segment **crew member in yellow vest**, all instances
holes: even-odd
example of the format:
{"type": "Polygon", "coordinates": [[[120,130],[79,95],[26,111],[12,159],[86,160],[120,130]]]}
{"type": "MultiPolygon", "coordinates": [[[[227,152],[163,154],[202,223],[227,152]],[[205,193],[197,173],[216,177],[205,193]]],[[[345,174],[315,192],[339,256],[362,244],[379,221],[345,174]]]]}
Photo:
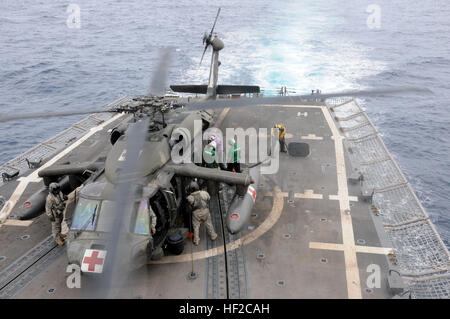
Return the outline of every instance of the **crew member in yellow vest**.
{"type": "Polygon", "coordinates": [[[282,123],[278,123],[280,124],[276,124],[274,127],[278,129],[278,134],[280,146],[280,151],[286,153],[287,151],[287,146],[285,140],[286,128],[284,124],[282,123]]]}

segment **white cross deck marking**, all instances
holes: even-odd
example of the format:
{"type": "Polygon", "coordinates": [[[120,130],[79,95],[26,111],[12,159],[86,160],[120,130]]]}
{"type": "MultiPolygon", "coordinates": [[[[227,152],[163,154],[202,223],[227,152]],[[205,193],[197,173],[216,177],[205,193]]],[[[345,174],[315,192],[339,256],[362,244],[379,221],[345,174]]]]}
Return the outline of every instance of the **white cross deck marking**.
{"type": "Polygon", "coordinates": [[[350,211],[350,201],[348,193],[346,170],[344,152],[343,141],[344,137],[340,135],[339,131],[334,123],[330,114],[326,107],[321,107],[324,116],[332,132],[334,138],[336,161],[337,180],[342,232],[345,264],[346,268],[347,290],[349,299],[362,298],[361,287],[358,264],[357,263],[356,251],[351,214],[346,214],[346,212],[350,211]]]}
{"type": "Polygon", "coordinates": [[[350,200],[348,192],[346,171],[344,151],[343,141],[344,137],[339,132],[326,106],[291,105],[277,105],[277,107],[296,108],[310,108],[321,109],[322,112],[332,133],[332,139],[334,142],[336,161],[336,167],[338,191],[337,197],[338,197],[341,221],[343,241],[342,245],[344,254],[346,273],[348,299],[361,299],[362,297],[360,278],[356,254],[357,250],[355,244],[351,213],[350,215],[345,212],[350,212],[350,200]]]}
{"type": "Polygon", "coordinates": [[[29,183],[34,182],[38,182],[42,179],[37,175],[40,171],[52,165],[57,161],[74,149],[80,145],[90,137],[99,131],[103,130],[103,128],[113,122],[125,114],[123,113],[117,115],[97,126],[90,129],[90,131],[75,142],[52,158],[50,160],[27,176],[18,178],[19,184],[3,208],[0,212],[0,228],[6,220],[14,207],[24,192],[29,183]]]}
{"type": "Polygon", "coordinates": [[[306,140],[323,140],[323,137],[317,136],[314,134],[309,134],[305,136],[301,136],[301,139],[306,140]]]}
{"type": "Polygon", "coordinates": [[[303,192],[305,193],[294,193],[294,198],[301,198],[318,199],[323,199],[323,195],[321,194],[314,194],[314,191],[309,189],[307,189],[303,192]]]}
{"type": "MultiPolygon", "coordinates": [[[[294,198],[311,199],[323,199],[323,195],[321,194],[317,194],[312,190],[307,189],[307,190],[304,191],[304,193],[294,193],[294,198]]],[[[270,191],[265,191],[264,193],[263,191],[263,196],[273,196],[273,193],[270,191]]],[[[285,198],[289,197],[289,193],[287,192],[280,192],[281,196],[285,197],[285,198]]]]}
{"type": "MultiPolygon", "coordinates": [[[[338,195],[329,195],[329,200],[340,200],[340,196],[338,195]]],[[[356,196],[348,196],[348,200],[356,202],[358,201],[358,197],[356,196]]]]}
{"type": "Polygon", "coordinates": [[[3,224],[3,225],[8,226],[17,226],[26,227],[30,226],[33,222],[32,220],[23,220],[7,219],[3,224]]]}
{"type": "MultiPolygon", "coordinates": [[[[384,247],[364,246],[356,245],[355,248],[356,252],[359,253],[378,254],[387,255],[393,253],[393,249],[392,248],[384,247]]],[[[309,247],[309,248],[314,249],[330,250],[339,251],[344,251],[344,245],[342,244],[327,243],[315,242],[310,242],[309,247]]]]}

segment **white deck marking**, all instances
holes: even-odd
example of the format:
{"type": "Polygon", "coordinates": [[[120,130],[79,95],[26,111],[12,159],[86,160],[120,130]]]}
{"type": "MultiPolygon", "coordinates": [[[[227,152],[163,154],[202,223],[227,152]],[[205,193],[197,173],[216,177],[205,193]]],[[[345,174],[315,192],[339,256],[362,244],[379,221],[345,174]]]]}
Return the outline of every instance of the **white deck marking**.
{"type": "MultiPolygon", "coordinates": [[[[323,195],[321,194],[317,194],[312,190],[307,189],[307,190],[304,191],[304,193],[294,193],[294,198],[311,199],[323,199],[323,195]]],[[[273,196],[273,192],[269,191],[264,191],[262,192],[263,196],[273,196]]],[[[285,198],[289,197],[289,193],[287,192],[279,192],[281,193],[279,194],[285,198]]]]}
{"type": "Polygon", "coordinates": [[[279,107],[281,106],[289,108],[317,108],[321,109],[324,116],[332,133],[332,138],[335,145],[336,167],[337,176],[338,192],[342,231],[343,241],[343,248],[345,262],[348,298],[351,299],[361,299],[362,297],[360,280],[356,254],[357,250],[355,244],[351,213],[350,215],[345,212],[350,212],[350,199],[348,193],[346,170],[343,141],[344,137],[339,132],[326,106],[291,105],[276,105],[279,107]]]}
{"type": "MultiPolygon", "coordinates": [[[[332,200],[340,200],[340,196],[338,195],[329,195],[329,199],[332,200]]],[[[348,199],[351,201],[357,202],[358,201],[358,197],[356,196],[348,196],[348,199]]]]}
{"type": "Polygon", "coordinates": [[[323,140],[323,137],[317,136],[314,134],[309,134],[305,136],[301,136],[301,139],[306,140],[323,140]]]}
{"type": "Polygon", "coordinates": [[[361,287],[358,264],[357,263],[356,251],[351,213],[350,215],[345,212],[350,212],[350,201],[348,193],[346,170],[344,152],[343,141],[344,137],[340,135],[339,131],[336,126],[327,108],[325,107],[321,107],[323,114],[332,132],[334,139],[336,159],[336,165],[339,201],[343,240],[345,264],[346,268],[347,290],[349,299],[362,298],[361,287]]]}
{"type": "Polygon", "coordinates": [[[290,139],[294,137],[294,135],[290,133],[285,133],[285,139],[290,139]]]}
{"type": "Polygon", "coordinates": [[[258,106],[276,107],[294,108],[310,108],[321,109],[325,106],[315,105],[292,105],[288,104],[284,105],[280,104],[281,105],[273,104],[262,104],[258,106]]]}
{"type": "Polygon", "coordinates": [[[303,192],[305,193],[294,193],[294,197],[296,198],[313,199],[323,199],[323,195],[321,194],[314,194],[314,191],[309,189],[307,189],[303,192]]]}
{"type": "Polygon", "coordinates": [[[7,219],[3,224],[3,225],[8,226],[17,226],[26,227],[30,226],[33,222],[32,220],[23,220],[7,219]]]}
{"type": "Polygon", "coordinates": [[[356,245],[356,249],[357,253],[379,254],[383,254],[386,255],[394,253],[393,249],[392,248],[384,247],[378,247],[366,246],[362,246],[356,245]]]}
{"type": "Polygon", "coordinates": [[[103,128],[116,120],[124,115],[124,113],[121,113],[102,123],[102,124],[95,127],[91,128],[89,132],[83,136],[71,145],[59,153],[43,165],[34,171],[29,175],[25,177],[18,178],[19,184],[16,188],[7,202],[9,204],[4,206],[0,213],[0,228],[6,220],[14,207],[24,192],[29,183],[34,182],[38,182],[42,179],[38,176],[38,172],[52,165],[57,161],[80,145],[86,140],[93,135],[99,131],[103,130],[103,128]]]}
{"type": "MultiPolygon", "coordinates": [[[[323,140],[323,137],[317,136],[313,133],[310,133],[310,134],[299,137],[303,140],[323,140]]],[[[291,139],[295,136],[291,133],[286,132],[285,134],[285,138],[287,139],[291,139]]]]}
{"type": "MultiPolygon", "coordinates": [[[[364,246],[356,245],[355,248],[356,252],[359,253],[380,254],[385,255],[387,255],[394,252],[392,248],[384,247],[364,246]]],[[[344,245],[342,244],[327,243],[315,242],[311,242],[310,241],[309,248],[314,249],[330,250],[339,251],[344,251],[344,245]]]]}

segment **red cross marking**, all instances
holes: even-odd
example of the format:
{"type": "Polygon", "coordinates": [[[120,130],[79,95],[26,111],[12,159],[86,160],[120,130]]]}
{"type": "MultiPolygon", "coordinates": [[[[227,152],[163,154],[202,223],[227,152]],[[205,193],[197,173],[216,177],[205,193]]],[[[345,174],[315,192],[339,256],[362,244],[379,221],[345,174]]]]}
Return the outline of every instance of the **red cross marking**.
{"type": "Polygon", "coordinates": [[[84,263],[89,265],[88,268],[89,271],[95,271],[95,265],[102,265],[104,260],[104,258],[98,258],[99,252],[97,251],[93,251],[91,257],[84,257],[83,262],[84,263]]]}
{"type": "Polygon", "coordinates": [[[248,188],[248,192],[252,197],[253,201],[255,201],[256,197],[256,192],[254,188],[250,186],[248,188]]]}

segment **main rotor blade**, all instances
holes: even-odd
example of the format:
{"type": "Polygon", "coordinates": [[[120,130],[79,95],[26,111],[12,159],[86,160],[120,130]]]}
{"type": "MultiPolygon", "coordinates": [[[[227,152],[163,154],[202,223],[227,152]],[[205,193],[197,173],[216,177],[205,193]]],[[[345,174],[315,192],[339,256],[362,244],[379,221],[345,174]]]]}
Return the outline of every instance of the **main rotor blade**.
{"type": "Polygon", "coordinates": [[[159,96],[164,95],[168,78],[168,72],[171,60],[172,53],[174,48],[168,47],[170,48],[165,48],[161,50],[158,64],[156,70],[153,74],[148,93],[149,96],[159,96]]]}
{"type": "Polygon", "coordinates": [[[209,45],[208,43],[207,43],[203,52],[200,63],[198,64],[201,65],[203,59],[209,45]]]}
{"type": "Polygon", "coordinates": [[[385,88],[362,90],[355,90],[331,93],[327,94],[316,94],[289,96],[263,97],[215,100],[206,100],[189,102],[184,105],[187,110],[212,109],[218,109],[226,107],[241,107],[258,105],[271,104],[275,105],[280,104],[284,104],[301,103],[309,100],[333,98],[334,97],[367,97],[372,96],[405,93],[425,93],[429,94],[433,92],[427,88],[409,87],[399,87],[395,88],[385,88]]]}
{"type": "Polygon", "coordinates": [[[394,94],[403,93],[425,93],[429,94],[434,93],[430,89],[426,88],[416,87],[396,87],[392,88],[384,88],[361,90],[352,90],[340,92],[326,94],[304,95],[301,97],[308,98],[315,98],[315,97],[324,99],[328,98],[337,97],[343,97],[347,96],[352,97],[362,96],[364,97],[373,96],[394,94]]]}
{"type": "Polygon", "coordinates": [[[0,117],[0,122],[4,122],[29,119],[42,118],[63,117],[68,116],[81,115],[97,113],[115,112],[117,110],[115,110],[96,109],[98,110],[75,111],[65,112],[56,112],[38,113],[23,115],[1,116],[0,117]]]}
{"type": "Polygon", "coordinates": [[[221,9],[220,7],[219,7],[214,23],[210,33],[210,36],[212,36],[214,29],[220,13],[221,9]]]}
{"type": "Polygon", "coordinates": [[[131,254],[129,241],[126,236],[129,231],[128,227],[130,220],[137,189],[137,182],[127,177],[136,175],[138,169],[139,157],[140,152],[143,148],[149,123],[149,118],[148,117],[130,126],[127,132],[125,149],[126,151],[125,160],[120,169],[120,175],[125,176],[115,185],[114,208],[108,217],[113,221],[109,230],[110,238],[107,246],[108,252],[105,271],[102,275],[99,293],[103,297],[112,297],[110,294],[113,283],[120,286],[126,280],[130,270],[129,265],[131,254]]]}

